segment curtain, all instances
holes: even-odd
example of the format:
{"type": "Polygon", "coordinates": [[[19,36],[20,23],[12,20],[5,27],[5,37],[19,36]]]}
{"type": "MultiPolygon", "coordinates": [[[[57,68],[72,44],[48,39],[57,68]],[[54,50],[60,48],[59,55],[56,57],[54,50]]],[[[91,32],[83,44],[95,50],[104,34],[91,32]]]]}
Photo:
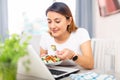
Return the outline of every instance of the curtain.
{"type": "Polygon", "coordinates": [[[0,0],[0,40],[4,41],[6,37],[7,39],[8,36],[8,21],[7,8],[7,0],[0,0]]]}
{"type": "Polygon", "coordinates": [[[78,27],[82,27],[87,29],[90,35],[90,37],[94,37],[93,32],[94,32],[93,29],[93,6],[92,8],[93,4],[93,0],[76,0],[76,23],[78,27]]]}

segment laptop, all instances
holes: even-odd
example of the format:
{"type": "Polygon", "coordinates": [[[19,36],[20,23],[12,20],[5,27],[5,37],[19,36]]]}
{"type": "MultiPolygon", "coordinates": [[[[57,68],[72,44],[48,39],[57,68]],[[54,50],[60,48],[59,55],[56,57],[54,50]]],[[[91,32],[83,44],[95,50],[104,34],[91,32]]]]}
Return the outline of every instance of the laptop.
{"type": "Polygon", "coordinates": [[[21,58],[18,63],[18,68],[17,73],[20,74],[31,76],[37,77],[42,79],[49,80],[56,80],[64,77],[70,75],[68,74],[74,73],[79,71],[79,69],[66,67],[58,66],[46,66],[43,61],[42,61],[40,57],[35,51],[32,46],[33,45],[29,45],[28,48],[28,52],[29,54],[28,55],[21,58]],[[24,65],[23,67],[23,63],[27,60],[30,60],[30,64],[27,64],[30,66],[28,66],[30,70],[28,71],[26,71],[24,65]]]}

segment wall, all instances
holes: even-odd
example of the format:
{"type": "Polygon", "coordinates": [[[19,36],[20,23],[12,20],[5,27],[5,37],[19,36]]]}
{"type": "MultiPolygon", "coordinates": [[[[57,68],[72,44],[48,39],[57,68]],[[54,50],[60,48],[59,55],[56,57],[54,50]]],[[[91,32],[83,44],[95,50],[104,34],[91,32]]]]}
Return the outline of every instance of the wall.
{"type": "Polygon", "coordinates": [[[93,0],[95,1],[94,3],[95,5],[94,6],[95,10],[94,8],[95,18],[95,33],[94,33],[96,38],[100,38],[111,39],[120,39],[120,13],[108,16],[109,17],[100,17],[99,12],[97,0],[93,0]]]}
{"type": "MultiPolygon", "coordinates": [[[[116,51],[112,54],[114,57],[115,71],[119,73],[120,73],[120,62],[119,64],[120,58],[119,59],[120,55],[120,48],[119,50],[120,46],[120,13],[119,13],[105,17],[101,17],[99,13],[99,10],[97,0],[94,0],[93,6],[94,8],[94,13],[93,11],[94,15],[94,24],[95,22],[94,27],[94,34],[95,38],[100,39],[104,39],[113,40],[113,43],[116,43],[114,44],[115,48],[114,46],[115,49],[111,49],[109,50],[114,50],[116,51]]],[[[108,47],[110,47],[109,45],[108,47]]]]}

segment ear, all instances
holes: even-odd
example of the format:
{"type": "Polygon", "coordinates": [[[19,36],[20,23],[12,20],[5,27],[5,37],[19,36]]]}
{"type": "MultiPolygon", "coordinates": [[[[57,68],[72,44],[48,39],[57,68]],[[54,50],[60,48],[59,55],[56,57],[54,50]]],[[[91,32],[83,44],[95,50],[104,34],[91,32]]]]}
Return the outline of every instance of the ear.
{"type": "Polygon", "coordinates": [[[70,25],[72,21],[72,17],[71,16],[68,20],[68,25],[70,25]]]}

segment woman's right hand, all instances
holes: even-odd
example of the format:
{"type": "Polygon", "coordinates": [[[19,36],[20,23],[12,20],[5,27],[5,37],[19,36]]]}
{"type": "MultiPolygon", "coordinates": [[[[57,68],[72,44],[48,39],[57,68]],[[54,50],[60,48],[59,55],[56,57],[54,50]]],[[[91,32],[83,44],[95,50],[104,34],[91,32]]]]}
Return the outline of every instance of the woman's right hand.
{"type": "Polygon", "coordinates": [[[68,49],[64,49],[61,51],[56,51],[56,56],[60,58],[62,60],[67,60],[72,58],[75,54],[72,50],[68,49]]]}

